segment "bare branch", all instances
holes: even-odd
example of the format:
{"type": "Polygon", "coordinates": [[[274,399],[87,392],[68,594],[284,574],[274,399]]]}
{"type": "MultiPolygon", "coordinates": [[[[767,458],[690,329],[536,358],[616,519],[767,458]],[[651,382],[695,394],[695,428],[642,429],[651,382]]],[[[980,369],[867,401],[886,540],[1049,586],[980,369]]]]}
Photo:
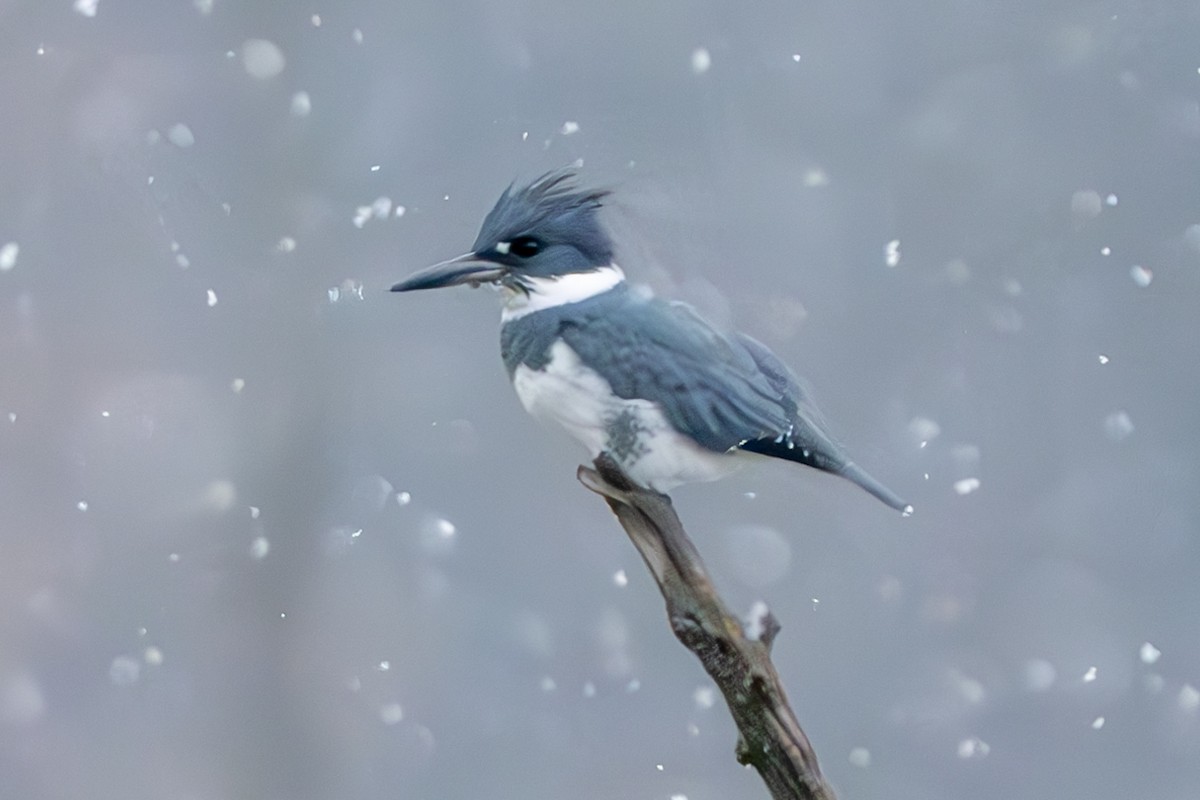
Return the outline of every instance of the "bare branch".
{"type": "Polygon", "coordinates": [[[614,461],[604,453],[595,460],[595,469],[580,466],[577,477],[589,489],[604,496],[657,582],[665,600],[670,624],[677,638],[696,655],[723,694],[740,734],[735,753],[739,762],[755,766],[775,800],[835,800],[835,795],[821,774],[815,752],[794,715],[770,657],[770,647],[781,626],[768,610],[757,623],[762,635],[751,639],[716,591],[699,554],[682,527],[669,497],[634,485],[614,461]]]}

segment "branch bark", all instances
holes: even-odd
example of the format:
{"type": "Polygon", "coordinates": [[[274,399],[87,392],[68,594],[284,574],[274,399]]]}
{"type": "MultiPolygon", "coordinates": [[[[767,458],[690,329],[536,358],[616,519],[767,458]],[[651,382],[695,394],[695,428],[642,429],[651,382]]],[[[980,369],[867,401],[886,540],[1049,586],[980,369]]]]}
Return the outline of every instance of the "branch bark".
{"type": "Polygon", "coordinates": [[[636,486],[610,457],[603,453],[594,461],[595,469],[581,466],[576,474],[585,487],[603,496],[648,566],[666,602],[668,617],[676,637],[697,656],[722,693],[740,733],[735,753],[739,763],[755,766],[775,800],[836,800],[834,792],[822,776],[815,751],[795,717],[770,657],[770,648],[781,626],[768,610],[752,622],[759,635],[751,637],[719,596],[693,543],[688,538],[668,496],[636,486]]]}

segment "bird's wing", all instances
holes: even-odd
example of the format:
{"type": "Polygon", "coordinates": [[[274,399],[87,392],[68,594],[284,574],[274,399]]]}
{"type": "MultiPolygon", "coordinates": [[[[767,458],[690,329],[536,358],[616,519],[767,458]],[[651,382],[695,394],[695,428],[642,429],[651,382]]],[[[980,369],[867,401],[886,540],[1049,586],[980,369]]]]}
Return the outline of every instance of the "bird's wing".
{"type": "Polygon", "coordinates": [[[839,475],[858,485],[896,510],[912,512],[906,501],[852,461],[829,433],[823,416],[812,400],[809,392],[791,370],[776,357],[765,345],[743,334],[735,334],[735,338],[744,346],[776,389],[795,404],[794,425],[789,435],[779,439],[764,438],[743,443],[740,447],[748,451],[798,462],[839,475]]]}
{"type": "Polygon", "coordinates": [[[751,356],[759,369],[785,401],[790,412],[790,424],[786,436],[754,444],[748,443],[746,449],[792,460],[829,471],[837,471],[846,460],[845,454],[831,434],[825,418],[811,398],[811,392],[800,380],[767,346],[744,334],[735,333],[734,337],[751,356]],[[783,455],[780,451],[796,451],[783,455]]]}
{"type": "Polygon", "coordinates": [[[780,437],[791,429],[794,407],[787,396],[787,387],[774,381],[739,337],[728,337],[717,331],[685,304],[648,299],[623,307],[619,322],[598,308],[595,313],[560,325],[559,333],[572,348],[608,382],[617,395],[626,399],[645,399],[658,405],[670,423],[709,450],[724,452],[756,439],[780,437]]]}

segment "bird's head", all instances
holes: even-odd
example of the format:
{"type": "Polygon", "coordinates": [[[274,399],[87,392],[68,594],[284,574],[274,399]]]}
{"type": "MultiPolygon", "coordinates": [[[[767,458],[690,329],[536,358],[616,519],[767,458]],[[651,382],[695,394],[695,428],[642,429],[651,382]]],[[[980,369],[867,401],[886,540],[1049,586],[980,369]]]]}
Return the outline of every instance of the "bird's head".
{"type": "Polygon", "coordinates": [[[600,222],[598,212],[608,191],[579,188],[574,169],[566,168],[547,173],[526,186],[507,188],[485,218],[471,252],[422,270],[393,286],[391,291],[408,291],[464,284],[497,283],[515,292],[528,291],[531,284],[539,279],[553,279],[572,274],[590,272],[609,267],[613,259],[613,243],[600,222]]]}

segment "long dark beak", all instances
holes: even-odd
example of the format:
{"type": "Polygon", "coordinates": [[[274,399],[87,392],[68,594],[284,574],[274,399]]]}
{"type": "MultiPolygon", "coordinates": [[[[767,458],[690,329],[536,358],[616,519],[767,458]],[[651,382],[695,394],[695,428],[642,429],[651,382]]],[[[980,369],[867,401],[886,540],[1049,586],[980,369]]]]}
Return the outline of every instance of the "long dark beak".
{"type": "Polygon", "coordinates": [[[499,280],[508,272],[506,267],[493,261],[486,260],[474,253],[468,253],[461,256],[441,262],[418,272],[391,287],[392,292],[402,292],[445,287],[469,283],[475,285],[499,280]]]}

